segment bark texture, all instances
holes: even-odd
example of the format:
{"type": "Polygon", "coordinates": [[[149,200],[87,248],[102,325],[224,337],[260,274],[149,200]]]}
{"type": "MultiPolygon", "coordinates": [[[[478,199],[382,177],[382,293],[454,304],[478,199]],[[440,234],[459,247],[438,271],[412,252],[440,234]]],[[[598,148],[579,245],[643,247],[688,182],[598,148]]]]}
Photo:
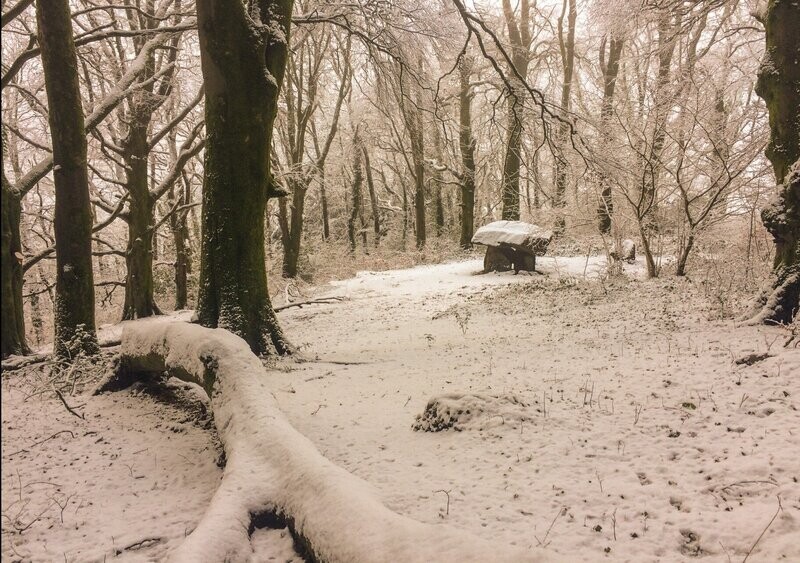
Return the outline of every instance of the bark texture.
{"type": "Polygon", "coordinates": [[[347,222],[348,236],[351,252],[355,252],[356,250],[362,201],[363,170],[362,165],[362,145],[360,135],[360,124],[355,130],[353,144],[353,178],[351,196],[350,214],[347,222]]]}
{"type": "Polygon", "coordinates": [[[461,226],[460,231],[460,246],[465,249],[472,249],[472,238],[474,230],[475,188],[475,147],[476,143],[472,133],[471,103],[473,94],[470,84],[473,65],[473,60],[465,54],[459,62],[460,90],[459,95],[459,143],[462,167],[460,181],[461,226]]]}
{"type": "MultiPolygon", "coordinates": [[[[602,143],[604,152],[610,151],[610,145],[612,138],[611,131],[613,111],[613,103],[623,44],[623,40],[612,36],[608,42],[608,57],[605,56],[605,40],[601,46],[601,67],[603,74],[603,96],[601,110],[602,143]]],[[[610,233],[614,208],[612,186],[607,174],[601,172],[599,181],[600,185],[600,202],[598,208],[598,227],[600,232],[604,234],[610,233]]]]}
{"type": "Polygon", "coordinates": [[[150,192],[148,184],[148,156],[150,151],[147,133],[148,116],[134,116],[126,142],[124,156],[127,172],[127,189],[130,196],[130,207],[127,215],[128,231],[128,245],[126,251],[126,263],[127,271],[123,312],[123,319],[131,319],[148,317],[161,312],[154,301],[153,270],[153,234],[155,201],[150,192]]]}
{"type": "Polygon", "coordinates": [[[800,26],[800,3],[783,0],[769,0],[765,12],[760,15],[766,31],[766,52],[759,71],[756,92],[765,100],[769,113],[771,137],[766,153],[772,164],[779,187],[775,199],[762,210],[762,220],[775,241],[776,251],[773,267],[774,283],[761,297],[762,307],[754,319],[766,323],[790,323],[797,315],[800,299],[800,126],[800,44],[796,33],[800,26]]]}
{"type": "Polygon", "coordinates": [[[2,214],[2,232],[0,262],[2,269],[2,314],[0,318],[2,329],[2,359],[12,354],[21,355],[29,352],[25,336],[25,327],[22,294],[23,275],[22,268],[22,252],[20,234],[21,203],[19,195],[14,192],[3,170],[2,175],[2,201],[0,207],[2,214]]]}
{"type": "MultiPolygon", "coordinates": [[[[521,139],[523,130],[524,94],[521,86],[513,81],[512,89],[508,94],[508,137],[504,159],[502,181],[502,220],[520,220],[520,191],[521,139]]],[[[503,0],[503,12],[512,49],[512,63],[517,73],[523,78],[527,76],[529,61],[529,51],[531,42],[530,7],[528,0],[521,0],[519,18],[517,18],[509,0],[503,0]]]]}
{"type": "Polygon", "coordinates": [[[92,219],[87,170],[87,147],[70,10],[67,0],[40,0],[37,4],[37,23],[47,95],[52,143],[55,192],[54,231],[57,250],[56,298],[54,315],[55,331],[54,351],[57,356],[72,357],[80,353],[93,353],[97,351],[91,239],[92,219]]]}
{"type": "Polygon", "coordinates": [[[202,70],[205,84],[206,143],[202,219],[203,228],[198,313],[199,320],[204,326],[225,328],[244,338],[256,354],[289,353],[290,349],[277,322],[267,288],[264,240],[264,223],[266,200],[272,188],[269,154],[279,93],[286,65],[292,6],[292,0],[262,0],[245,7],[243,3],[218,0],[198,0],[197,8],[202,70]]]}

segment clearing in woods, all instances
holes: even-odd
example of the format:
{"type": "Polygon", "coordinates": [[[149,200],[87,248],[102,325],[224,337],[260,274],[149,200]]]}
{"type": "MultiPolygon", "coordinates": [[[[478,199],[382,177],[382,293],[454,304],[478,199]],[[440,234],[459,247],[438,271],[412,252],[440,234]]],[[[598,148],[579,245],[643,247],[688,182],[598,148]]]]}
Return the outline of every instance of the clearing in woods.
{"type": "MultiPolygon", "coordinates": [[[[789,334],[778,327],[740,327],[720,317],[715,301],[686,279],[641,280],[642,264],[627,265],[625,278],[602,279],[603,259],[542,257],[537,264],[543,275],[478,274],[480,260],[384,272],[368,272],[318,289],[317,295],[342,296],[344,300],[281,311],[283,326],[308,361],[282,360],[269,376],[270,387],[291,423],[334,462],[370,483],[389,508],[424,522],[444,522],[502,544],[514,544],[558,560],[679,560],[708,555],[717,560],[740,560],[752,550],[752,561],[799,560],[797,535],[800,524],[800,416],[795,403],[800,395],[800,350],[783,346],[789,334]],[[448,431],[414,431],[411,426],[430,428],[431,415],[448,431]],[[427,417],[416,419],[437,396],[427,417]]],[[[179,544],[200,518],[219,480],[218,447],[199,394],[187,384],[176,384],[173,398],[140,387],[90,399],[77,393],[67,399],[84,417],[72,416],[58,400],[40,392],[36,369],[23,378],[8,371],[3,378],[3,559],[88,561],[117,556],[129,561],[158,559],[179,544]]],[[[259,530],[252,536],[257,561],[296,559],[286,530],[259,530]]]]}

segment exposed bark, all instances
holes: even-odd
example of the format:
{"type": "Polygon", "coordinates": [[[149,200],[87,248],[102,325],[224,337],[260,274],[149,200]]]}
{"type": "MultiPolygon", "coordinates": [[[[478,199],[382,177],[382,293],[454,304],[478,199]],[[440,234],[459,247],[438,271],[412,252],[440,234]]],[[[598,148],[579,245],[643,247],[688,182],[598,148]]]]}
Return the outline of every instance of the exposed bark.
{"type": "Polygon", "coordinates": [[[0,247],[0,264],[2,268],[2,312],[0,319],[2,330],[2,359],[12,354],[19,355],[26,354],[30,351],[26,342],[24,315],[22,296],[23,275],[22,268],[22,251],[20,233],[21,204],[19,195],[14,191],[2,170],[2,202],[0,202],[0,211],[2,215],[2,239],[0,247]]]}
{"type": "Polygon", "coordinates": [[[124,156],[127,172],[126,188],[130,196],[129,212],[126,217],[128,226],[128,243],[126,253],[126,263],[127,271],[125,287],[125,297],[122,320],[148,317],[161,312],[154,301],[153,270],[153,235],[155,202],[149,190],[147,165],[149,151],[147,133],[148,116],[146,120],[141,118],[132,123],[125,144],[124,156]]]}
{"type": "Polygon", "coordinates": [[[56,258],[56,301],[54,314],[55,328],[54,350],[57,356],[72,357],[79,353],[95,353],[97,349],[91,239],[92,216],[88,185],[87,160],[87,145],[70,11],[67,0],[38,0],[37,5],[37,22],[49,111],[49,120],[53,153],[55,196],[54,231],[58,250],[56,258]]]}
{"type": "MultiPolygon", "coordinates": [[[[423,249],[426,243],[425,176],[424,147],[424,131],[422,117],[422,96],[419,86],[410,82],[407,77],[408,71],[402,70],[400,76],[400,90],[398,94],[398,100],[404,123],[405,129],[410,138],[414,185],[414,208],[416,245],[417,249],[423,249]]],[[[418,63],[418,70],[421,75],[422,67],[421,59],[418,63]]]]}
{"type": "Polygon", "coordinates": [[[197,6],[201,61],[205,85],[206,141],[202,220],[203,228],[198,316],[204,326],[225,328],[244,338],[256,354],[289,353],[290,347],[284,337],[274,313],[267,288],[264,241],[264,222],[266,201],[272,186],[269,156],[279,94],[286,65],[292,6],[292,0],[263,0],[252,3],[248,10],[242,3],[217,0],[198,0],[197,6]]]}
{"type": "Polygon", "coordinates": [[[763,305],[753,320],[766,323],[789,323],[796,317],[800,306],[800,129],[800,44],[797,40],[797,30],[800,26],[800,6],[795,2],[769,1],[761,17],[766,33],[766,52],[759,71],[756,93],[765,100],[769,113],[771,137],[766,153],[773,166],[779,191],[774,200],[762,210],[762,220],[775,241],[775,257],[773,265],[774,281],[761,297],[763,305]]]}
{"type": "Polygon", "coordinates": [[[330,225],[329,208],[325,183],[325,178],[324,167],[320,173],[319,181],[320,183],[320,190],[321,208],[323,232],[322,231],[323,240],[327,241],[330,237],[330,225]]]}
{"type": "MultiPolygon", "coordinates": [[[[434,168],[430,181],[433,185],[434,215],[436,237],[440,237],[444,231],[445,223],[445,217],[443,193],[442,186],[444,181],[443,174],[443,168],[439,166],[434,168]]],[[[436,126],[433,130],[435,157],[439,163],[444,162],[441,134],[436,126]]]]}
{"type": "MultiPolygon", "coordinates": [[[[189,231],[186,217],[187,213],[173,213],[170,217],[170,229],[172,233],[175,250],[175,284],[176,288],[175,305],[176,310],[186,309],[188,304],[188,277],[191,267],[191,248],[189,244],[189,231]]],[[[191,202],[191,187],[188,179],[184,174],[181,194],[177,201],[182,206],[188,206],[191,202]]]]}
{"type": "MultiPolygon", "coordinates": [[[[656,226],[657,194],[659,179],[662,169],[661,158],[666,138],[667,119],[672,99],[670,92],[671,65],[675,46],[675,26],[671,20],[672,16],[668,10],[664,10],[659,16],[658,27],[658,65],[656,87],[654,94],[654,129],[652,143],[648,154],[644,162],[641,202],[639,212],[640,221],[644,222],[645,226],[644,233],[649,235],[650,231],[656,226]]],[[[648,267],[648,273],[649,277],[655,277],[655,272],[648,267]]],[[[642,241],[645,248],[650,246],[642,241]]]]}
{"type": "Polygon", "coordinates": [[[470,82],[474,60],[467,55],[463,55],[459,62],[460,89],[459,94],[459,146],[461,155],[460,198],[460,246],[465,249],[469,249],[473,246],[471,241],[474,231],[475,185],[475,149],[476,143],[472,133],[471,103],[473,94],[470,82]]]}
{"type": "MultiPolygon", "coordinates": [[[[520,191],[521,139],[523,128],[523,119],[525,90],[512,79],[513,89],[507,93],[508,115],[508,136],[504,159],[502,181],[502,220],[520,220],[520,191]]],[[[503,12],[512,49],[511,61],[517,74],[523,78],[527,76],[529,61],[529,52],[531,41],[531,21],[529,0],[521,0],[519,18],[515,15],[510,0],[503,0],[503,12]]]]}
{"type": "MultiPolygon", "coordinates": [[[[145,62],[152,52],[159,47],[174,34],[168,33],[161,33],[146,42],[135,59],[130,64],[127,70],[116,84],[101,101],[96,104],[91,114],[86,117],[84,126],[87,133],[95,129],[123,99],[134,89],[138,87],[135,82],[145,70],[145,62]]],[[[53,169],[54,159],[52,152],[40,161],[21,177],[11,189],[21,199],[43,178],[53,169]]],[[[13,285],[14,298],[2,300],[2,319],[23,318],[22,309],[16,310],[17,305],[22,303],[22,283],[13,285]]],[[[41,259],[47,256],[55,250],[55,245],[25,262],[22,268],[25,272],[41,259]]],[[[20,238],[19,225],[11,216],[8,224],[12,232],[12,237],[20,238]]],[[[102,226],[108,225],[112,221],[104,221],[102,226]]],[[[118,211],[112,218],[119,217],[118,211]]],[[[93,231],[99,230],[96,225],[93,231]]]]}
{"type": "Polygon", "coordinates": [[[357,224],[360,214],[362,202],[362,188],[363,180],[362,157],[362,144],[360,134],[360,124],[355,127],[353,142],[353,176],[351,198],[350,214],[347,226],[351,252],[355,253],[357,244],[356,237],[359,230],[357,224]]]}
{"type": "MultiPolygon", "coordinates": [[[[601,46],[601,67],[603,75],[603,96],[601,108],[601,119],[603,151],[609,152],[611,139],[611,118],[613,114],[613,104],[616,84],[623,44],[623,40],[612,35],[608,43],[608,56],[605,58],[605,40],[601,46]]],[[[611,226],[614,209],[612,186],[608,175],[601,172],[599,180],[600,188],[600,202],[597,210],[599,231],[603,234],[608,234],[611,230],[611,226]]]]}
{"type": "Polygon", "coordinates": [[[375,247],[379,246],[381,236],[382,236],[381,230],[380,211],[378,203],[377,193],[375,187],[373,175],[369,157],[369,152],[365,144],[362,148],[363,150],[365,174],[371,206],[371,211],[373,224],[374,242],[375,247]]]}
{"type": "Polygon", "coordinates": [[[303,181],[291,181],[291,187],[292,199],[291,210],[289,210],[285,198],[281,198],[279,202],[279,222],[281,227],[282,241],[284,247],[282,272],[284,277],[293,278],[298,275],[298,266],[300,254],[303,229],[305,201],[308,185],[303,181]]]}

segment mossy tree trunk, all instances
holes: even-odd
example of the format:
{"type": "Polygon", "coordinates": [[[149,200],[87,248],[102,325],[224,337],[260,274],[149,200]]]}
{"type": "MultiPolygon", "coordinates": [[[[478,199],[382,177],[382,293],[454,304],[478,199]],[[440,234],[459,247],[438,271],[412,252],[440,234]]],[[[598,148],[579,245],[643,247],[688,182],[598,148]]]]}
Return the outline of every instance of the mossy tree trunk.
{"type": "Polygon", "coordinates": [[[130,196],[129,212],[126,217],[128,226],[128,243],[126,251],[126,261],[127,271],[125,287],[125,298],[122,318],[126,320],[147,317],[161,313],[154,300],[153,272],[153,235],[155,202],[150,192],[148,184],[148,159],[149,151],[147,129],[149,117],[133,117],[125,144],[124,158],[127,170],[126,187],[130,196]]]}
{"type": "MultiPolygon", "coordinates": [[[[135,91],[127,98],[129,110],[127,117],[128,131],[123,143],[123,157],[127,170],[126,187],[130,195],[130,211],[125,217],[128,224],[128,245],[126,251],[126,278],[123,320],[142,318],[162,314],[155,302],[153,277],[155,208],[158,199],[150,190],[148,174],[148,161],[156,140],[150,137],[151,123],[154,113],[166,100],[172,91],[174,66],[168,68],[158,85],[153,82],[135,91]]],[[[142,80],[151,80],[160,69],[153,52],[146,57],[142,80]]],[[[176,63],[179,35],[175,35],[171,41],[168,53],[161,61],[161,67],[176,63]]],[[[159,22],[154,18],[143,16],[138,21],[142,29],[156,29],[159,22]]],[[[138,52],[143,50],[146,36],[133,38],[138,52]]],[[[168,123],[164,131],[158,132],[155,136],[162,136],[167,129],[171,132],[176,123],[168,123]]],[[[180,0],[176,4],[176,11],[180,12],[180,0]]],[[[179,16],[174,23],[179,23],[179,16]]]]}
{"type": "Polygon", "coordinates": [[[766,32],[766,52],[759,71],[756,92],[765,100],[769,113],[771,136],[766,155],[772,163],[779,189],[773,201],[762,210],[762,221],[773,237],[776,247],[773,269],[774,283],[761,297],[761,309],[754,319],[767,323],[790,323],[797,314],[800,298],[800,128],[800,45],[796,33],[800,26],[800,4],[791,1],[769,0],[765,11],[759,15],[766,32]]]}
{"type": "Polygon", "coordinates": [[[256,354],[287,354],[291,350],[279,326],[268,294],[264,242],[264,220],[267,197],[271,195],[270,150],[278,99],[286,65],[293,0],[263,0],[251,2],[248,8],[242,2],[225,2],[221,0],[197,0],[197,10],[202,69],[205,85],[206,143],[202,219],[203,228],[198,313],[199,320],[204,326],[224,328],[244,338],[256,354]]]}
{"type": "Polygon", "coordinates": [[[2,358],[15,354],[25,354],[30,352],[26,342],[22,289],[23,280],[20,229],[21,203],[19,195],[14,192],[3,170],[2,175],[2,200],[0,204],[0,212],[2,212],[2,236],[0,262],[2,269],[2,313],[0,319],[2,326],[2,358]]]}
{"type": "Polygon", "coordinates": [[[56,299],[54,315],[55,333],[54,350],[57,356],[72,357],[79,353],[93,353],[97,350],[91,240],[92,216],[88,185],[87,160],[87,146],[70,12],[67,0],[38,0],[37,5],[38,34],[48,102],[50,128],[52,140],[55,193],[54,231],[57,250],[56,261],[56,299]]]}

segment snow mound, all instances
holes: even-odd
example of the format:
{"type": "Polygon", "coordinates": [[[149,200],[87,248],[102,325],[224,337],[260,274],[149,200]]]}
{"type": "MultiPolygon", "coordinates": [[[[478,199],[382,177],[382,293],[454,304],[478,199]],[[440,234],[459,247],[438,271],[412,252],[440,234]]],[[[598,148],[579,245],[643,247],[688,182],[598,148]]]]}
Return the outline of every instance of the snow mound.
{"type": "Polygon", "coordinates": [[[412,428],[417,431],[436,432],[452,429],[456,431],[473,430],[482,430],[489,427],[506,424],[516,425],[529,419],[526,413],[529,405],[513,394],[490,395],[480,394],[444,394],[430,399],[423,413],[417,416],[412,428]]]}

